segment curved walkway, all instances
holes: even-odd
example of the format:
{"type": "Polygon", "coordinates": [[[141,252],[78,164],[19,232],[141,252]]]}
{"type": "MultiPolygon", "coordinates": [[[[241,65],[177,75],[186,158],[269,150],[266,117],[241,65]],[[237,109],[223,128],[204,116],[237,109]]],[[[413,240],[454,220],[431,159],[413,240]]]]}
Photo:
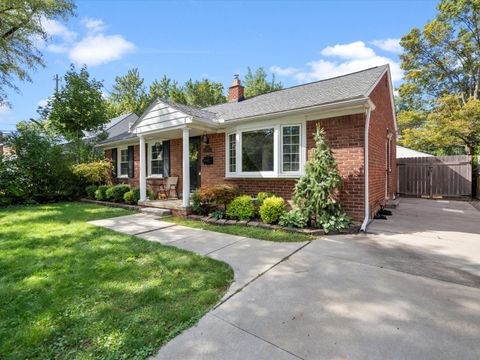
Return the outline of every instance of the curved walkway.
{"type": "Polygon", "coordinates": [[[480,213],[467,202],[402,199],[400,206],[387,221],[375,221],[369,228],[369,234],[330,236],[308,243],[273,243],[186,228],[146,218],[142,215],[107,220],[102,225],[120,231],[136,233],[140,237],[184,248],[228,262],[235,270],[235,282],[224,300],[192,327],[169,342],[160,350],[155,359],[227,359],[231,360],[304,359],[480,359],[480,213]]]}

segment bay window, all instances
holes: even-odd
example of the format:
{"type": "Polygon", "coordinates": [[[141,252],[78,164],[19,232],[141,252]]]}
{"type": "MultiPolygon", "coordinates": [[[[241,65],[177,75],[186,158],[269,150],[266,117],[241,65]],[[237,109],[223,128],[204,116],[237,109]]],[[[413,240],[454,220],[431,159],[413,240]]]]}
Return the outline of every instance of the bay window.
{"type": "Polygon", "coordinates": [[[242,127],[227,135],[226,138],[227,161],[226,168],[227,176],[234,177],[287,177],[291,176],[296,177],[302,174],[304,165],[306,160],[306,143],[304,125],[298,124],[279,124],[272,121],[270,126],[252,128],[242,127]]]}

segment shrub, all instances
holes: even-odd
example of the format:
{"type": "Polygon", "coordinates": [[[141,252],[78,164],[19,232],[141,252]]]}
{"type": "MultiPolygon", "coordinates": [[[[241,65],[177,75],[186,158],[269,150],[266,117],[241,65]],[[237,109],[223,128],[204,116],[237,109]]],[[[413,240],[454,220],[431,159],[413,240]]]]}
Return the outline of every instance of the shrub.
{"type": "Polygon", "coordinates": [[[222,210],[216,210],[211,213],[210,212],[210,217],[217,219],[215,220],[223,219],[225,216],[225,212],[222,210]]]}
{"type": "Polygon", "coordinates": [[[107,200],[113,201],[113,185],[112,187],[108,187],[108,188],[105,193],[106,197],[106,201],[107,200]]]}
{"type": "Polygon", "coordinates": [[[111,163],[106,160],[97,161],[88,163],[83,163],[75,165],[72,168],[73,173],[81,178],[85,183],[90,184],[104,184],[110,182],[110,177],[109,172],[111,168],[111,163]]]}
{"type": "Polygon", "coordinates": [[[123,202],[125,193],[129,192],[130,190],[130,186],[126,184],[119,184],[112,187],[108,190],[107,191],[107,197],[112,200],[116,202],[123,202]],[[110,197],[109,195],[109,190],[111,193],[110,197]]]}
{"type": "Polygon", "coordinates": [[[206,186],[201,187],[198,193],[199,199],[201,203],[214,205],[223,205],[225,209],[230,202],[237,196],[239,192],[237,186],[230,185],[226,184],[216,184],[218,185],[206,186]]]}
{"type": "Polygon", "coordinates": [[[280,216],[279,224],[283,226],[299,228],[305,228],[308,222],[308,218],[307,216],[304,212],[299,209],[295,209],[288,212],[286,212],[280,216]]]}
{"type": "Polygon", "coordinates": [[[318,126],[314,135],[316,146],[311,152],[310,158],[307,162],[305,168],[305,173],[299,180],[295,186],[293,197],[295,204],[305,212],[313,226],[322,227],[326,233],[332,229],[346,226],[343,224],[349,220],[337,200],[336,194],[342,183],[342,179],[338,171],[336,162],[331,151],[324,138],[324,130],[318,126]]]}
{"type": "Polygon", "coordinates": [[[95,193],[98,188],[96,185],[90,185],[86,187],[85,190],[86,193],[88,198],[93,199],[95,199],[95,193]]]}
{"type": "Polygon", "coordinates": [[[95,199],[101,201],[107,200],[107,198],[106,193],[109,188],[110,187],[106,185],[102,185],[98,187],[98,188],[95,192],[95,199]]]}
{"type": "Polygon", "coordinates": [[[194,214],[201,215],[206,215],[210,213],[213,207],[211,203],[202,201],[198,190],[192,193],[191,197],[192,205],[191,204],[191,209],[194,214]]]}
{"type": "Polygon", "coordinates": [[[268,224],[277,223],[282,215],[285,211],[285,202],[283,198],[274,196],[272,197],[266,198],[263,202],[262,206],[260,207],[259,212],[261,218],[264,223],[268,224]]]}
{"type": "Polygon", "coordinates": [[[232,218],[240,220],[248,221],[254,216],[255,210],[253,202],[251,196],[246,195],[236,197],[228,206],[227,209],[227,215],[232,218]]]}
{"type": "Polygon", "coordinates": [[[123,200],[127,203],[131,204],[135,204],[139,201],[135,199],[135,195],[133,191],[131,190],[124,194],[123,200]]]}
{"type": "Polygon", "coordinates": [[[271,197],[275,196],[275,194],[271,192],[259,192],[257,195],[257,199],[256,203],[259,208],[263,203],[264,200],[271,197]]]}

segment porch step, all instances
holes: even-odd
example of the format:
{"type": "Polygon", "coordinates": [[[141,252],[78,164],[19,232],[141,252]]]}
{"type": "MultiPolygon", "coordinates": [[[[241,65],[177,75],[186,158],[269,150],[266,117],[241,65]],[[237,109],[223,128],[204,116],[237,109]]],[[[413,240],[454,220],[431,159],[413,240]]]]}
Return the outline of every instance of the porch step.
{"type": "Polygon", "coordinates": [[[400,202],[400,199],[398,198],[393,200],[388,200],[386,203],[385,208],[390,209],[394,209],[398,207],[400,202]]]}
{"type": "Polygon", "coordinates": [[[153,215],[160,218],[164,217],[168,217],[171,216],[171,210],[167,209],[158,208],[148,207],[144,207],[139,210],[143,213],[153,215]]]}

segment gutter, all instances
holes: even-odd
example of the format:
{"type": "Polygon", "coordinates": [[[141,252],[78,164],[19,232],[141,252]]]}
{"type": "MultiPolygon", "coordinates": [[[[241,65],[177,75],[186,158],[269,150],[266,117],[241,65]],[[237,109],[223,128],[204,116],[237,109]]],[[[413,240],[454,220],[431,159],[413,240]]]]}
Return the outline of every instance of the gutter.
{"type": "Polygon", "coordinates": [[[364,206],[365,216],[360,229],[361,231],[365,232],[367,228],[370,219],[369,208],[369,174],[368,170],[369,166],[369,154],[368,147],[369,143],[368,141],[370,117],[373,103],[369,102],[369,105],[366,111],[365,131],[364,138],[364,206]]]}

